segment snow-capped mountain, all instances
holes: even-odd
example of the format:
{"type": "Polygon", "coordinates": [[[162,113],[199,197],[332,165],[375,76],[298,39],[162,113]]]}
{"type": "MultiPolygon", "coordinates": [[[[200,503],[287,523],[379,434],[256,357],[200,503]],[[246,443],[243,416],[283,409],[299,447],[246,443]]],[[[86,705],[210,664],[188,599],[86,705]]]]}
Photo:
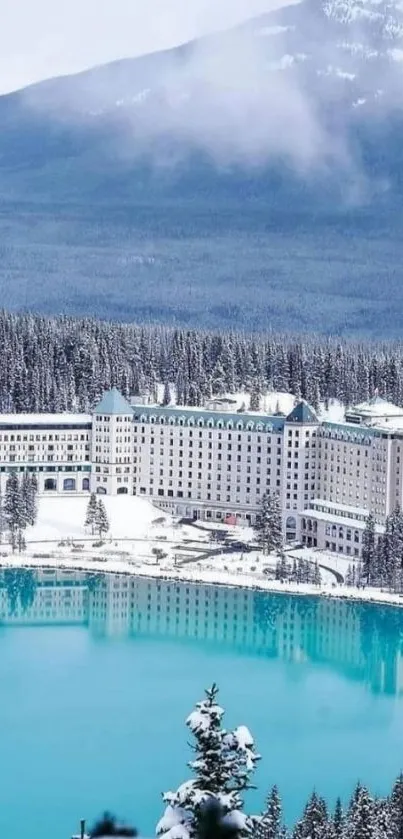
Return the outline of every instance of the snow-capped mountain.
{"type": "Polygon", "coordinates": [[[165,163],[198,151],[219,165],[266,166],[280,161],[300,173],[339,164],[350,169],[358,154],[359,160],[376,157],[379,144],[392,143],[387,169],[388,176],[394,167],[395,129],[403,103],[403,3],[390,0],[303,0],[299,4],[288,6],[238,27],[165,52],[116,62],[70,77],[52,80],[0,99],[1,138],[0,143],[0,166],[23,161],[25,153],[30,159],[48,163],[49,158],[106,153],[124,162],[139,155],[152,156],[165,163]]]}
{"type": "Polygon", "coordinates": [[[237,27],[165,52],[116,62],[70,77],[54,79],[0,99],[0,293],[3,306],[14,309],[101,315],[106,318],[148,320],[216,327],[322,331],[331,334],[394,336],[401,334],[399,313],[402,309],[403,82],[403,0],[303,0],[237,27]]]}

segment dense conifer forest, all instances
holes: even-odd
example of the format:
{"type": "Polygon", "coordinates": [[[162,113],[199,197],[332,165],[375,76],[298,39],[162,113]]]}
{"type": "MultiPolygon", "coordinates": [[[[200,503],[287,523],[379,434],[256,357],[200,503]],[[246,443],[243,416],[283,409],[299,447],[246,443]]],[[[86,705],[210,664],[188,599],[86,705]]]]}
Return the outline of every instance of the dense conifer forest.
{"type": "Polygon", "coordinates": [[[31,315],[18,315],[0,312],[0,408],[1,412],[88,410],[106,389],[116,385],[125,395],[150,394],[151,399],[156,398],[157,382],[174,385],[180,404],[201,405],[210,395],[243,390],[251,394],[255,405],[262,390],[289,391],[315,405],[336,398],[347,405],[366,399],[377,391],[399,405],[403,405],[403,343],[357,343],[319,337],[300,338],[287,335],[263,334],[259,337],[233,332],[215,332],[168,328],[160,326],[111,323],[95,319],[53,318],[31,315]]]}

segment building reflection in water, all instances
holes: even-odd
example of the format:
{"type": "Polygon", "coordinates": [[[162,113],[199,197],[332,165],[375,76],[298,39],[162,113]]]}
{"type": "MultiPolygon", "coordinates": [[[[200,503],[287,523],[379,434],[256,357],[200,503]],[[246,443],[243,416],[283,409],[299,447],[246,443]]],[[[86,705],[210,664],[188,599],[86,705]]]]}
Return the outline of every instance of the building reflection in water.
{"type": "Polygon", "coordinates": [[[403,609],[317,597],[290,596],[229,588],[107,574],[94,574],[63,570],[2,569],[0,573],[0,626],[82,625],[98,636],[117,637],[162,637],[197,640],[230,648],[242,653],[283,659],[301,664],[310,661],[328,665],[364,682],[375,692],[399,695],[403,693],[403,609]]]}

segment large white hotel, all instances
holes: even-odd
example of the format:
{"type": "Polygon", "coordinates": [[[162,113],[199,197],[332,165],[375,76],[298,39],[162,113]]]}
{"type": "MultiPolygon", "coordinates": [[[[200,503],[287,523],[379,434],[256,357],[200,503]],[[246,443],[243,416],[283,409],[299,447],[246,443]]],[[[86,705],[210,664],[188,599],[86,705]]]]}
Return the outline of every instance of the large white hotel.
{"type": "Polygon", "coordinates": [[[18,414],[0,415],[0,480],[2,492],[9,472],[36,473],[40,493],[64,493],[135,494],[149,499],[161,509],[182,517],[222,522],[253,523],[263,494],[268,490],[278,493],[281,501],[285,534],[289,540],[297,539],[310,546],[359,557],[365,520],[372,510],[381,533],[387,515],[403,502],[403,410],[377,397],[369,402],[347,411],[343,422],[321,421],[309,405],[300,401],[287,416],[235,411],[231,400],[213,399],[206,409],[182,407],[130,404],[115,388],[107,393],[90,414],[18,414]]]}

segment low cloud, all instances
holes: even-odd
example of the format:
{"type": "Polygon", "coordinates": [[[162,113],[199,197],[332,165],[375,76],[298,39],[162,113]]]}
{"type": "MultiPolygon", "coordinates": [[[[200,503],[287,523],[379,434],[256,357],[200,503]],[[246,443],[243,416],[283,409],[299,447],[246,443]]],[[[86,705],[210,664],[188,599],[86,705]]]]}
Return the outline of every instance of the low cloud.
{"type": "MultiPolygon", "coordinates": [[[[289,15],[278,23],[265,16],[240,27],[204,38],[178,51],[103,69],[57,86],[30,92],[26,101],[33,107],[51,110],[53,115],[63,120],[105,121],[114,128],[116,153],[125,157],[150,151],[156,164],[163,165],[175,161],[182,150],[200,150],[221,167],[236,165],[254,169],[278,159],[300,174],[331,172],[337,167],[351,180],[349,193],[351,202],[364,201],[369,189],[359,157],[351,147],[345,114],[363,106],[368,116],[378,104],[375,99],[396,86],[395,69],[392,60],[383,62],[382,74],[376,73],[377,84],[376,95],[372,102],[374,56],[362,58],[361,52],[370,50],[366,31],[355,24],[351,29],[351,43],[339,48],[346,32],[342,28],[332,47],[321,35],[321,19],[325,33],[325,17],[307,7],[306,14],[312,14],[311,44],[306,47],[289,15]],[[368,100],[359,98],[355,65],[367,72],[368,100]],[[325,86],[333,76],[338,84],[328,87],[336,97],[326,103],[317,92],[317,84],[325,86]],[[316,54],[312,60],[312,43],[316,54]]],[[[395,64],[399,63],[401,52],[396,52],[395,64]]],[[[399,48],[392,41],[389,50],[399,48]]],[[[383,180],[381,189],[387,189],[387,182],[383,180]]],[[[305,19],[304,32],[310,32],[305,19]]]]}

